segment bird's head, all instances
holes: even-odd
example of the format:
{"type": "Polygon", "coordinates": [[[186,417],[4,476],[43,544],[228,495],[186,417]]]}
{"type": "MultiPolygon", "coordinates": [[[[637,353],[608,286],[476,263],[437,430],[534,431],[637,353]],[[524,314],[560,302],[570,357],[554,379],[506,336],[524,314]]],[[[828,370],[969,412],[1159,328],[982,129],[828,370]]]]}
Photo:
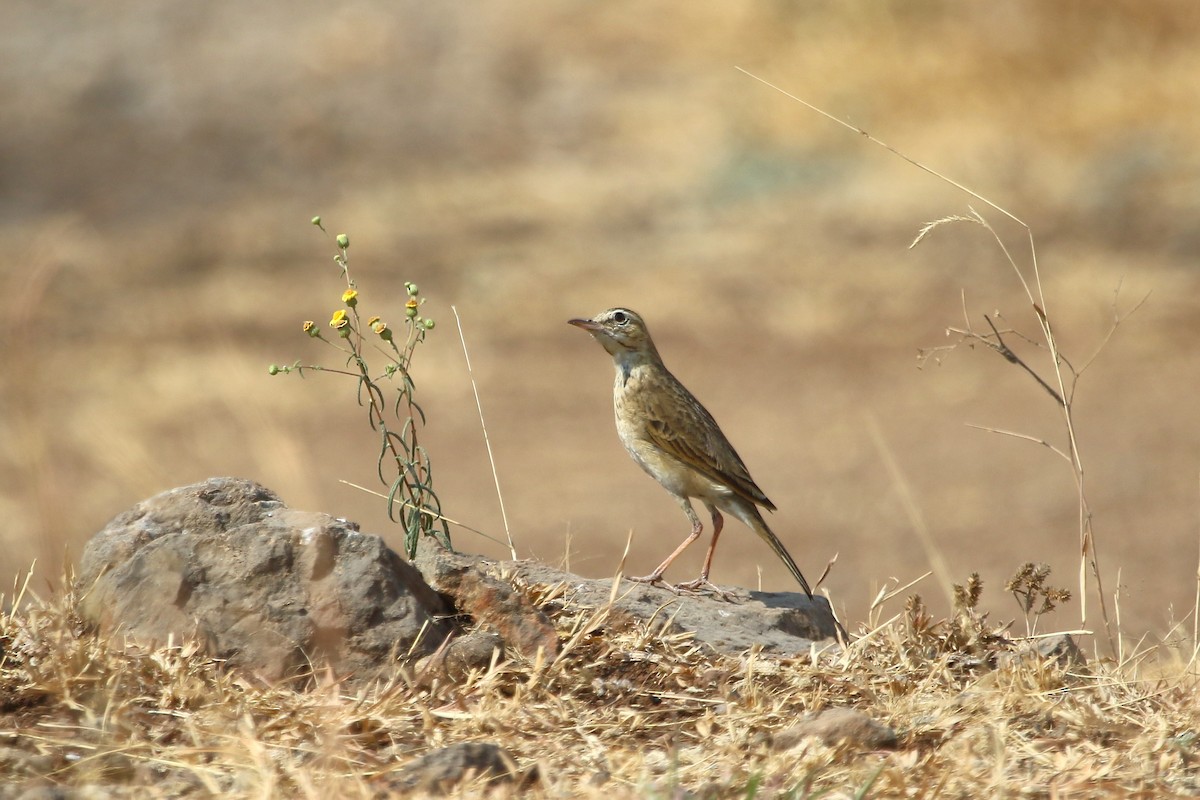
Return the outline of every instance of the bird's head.
{"type": "Polygon", "coordinates": [[[629,309],[620,307],[607,310],[590,319],[571,319],[567,323],[587,331],[612,355],[620,360],[635,355],[657,356],[657,352],[644,321],[637,313],[629,309]]]}

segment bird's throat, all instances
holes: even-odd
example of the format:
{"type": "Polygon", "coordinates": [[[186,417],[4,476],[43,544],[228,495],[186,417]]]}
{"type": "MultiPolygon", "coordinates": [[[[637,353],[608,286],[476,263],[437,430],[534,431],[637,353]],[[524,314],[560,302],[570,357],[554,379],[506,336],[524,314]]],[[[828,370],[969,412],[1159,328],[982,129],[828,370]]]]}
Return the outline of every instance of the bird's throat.
{"type": "Polygon", "coordinates": [[[623,388],[627,385],[637,370],[650,368],[655,360],[643,350],[633,349],[625,349],[612,354],[616,371],[617,384],[623,388]]]}
{"type": "Polygon", "coordinates": [[[633,366],[628,359],[622,359],[618,357],[614,359],[617,375],[617,381],[621,387],[625,387],[631,375],[633,366]]]}

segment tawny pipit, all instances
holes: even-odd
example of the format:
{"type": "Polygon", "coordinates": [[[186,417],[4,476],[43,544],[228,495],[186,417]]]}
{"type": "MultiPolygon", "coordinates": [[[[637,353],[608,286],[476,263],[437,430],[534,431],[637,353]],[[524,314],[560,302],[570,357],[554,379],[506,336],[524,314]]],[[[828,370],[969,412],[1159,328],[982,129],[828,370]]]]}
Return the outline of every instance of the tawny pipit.
{"type": "Polygon", "coordinates": [[[666,368],[641,317],[627,308],[612,308],[591,319],[573,319],[568,322],[589,332],[612,356],[615,364],[614,405],[618,436],[633,459],[677,499],[692,525],[692,532],[651,574],[630,580],[662,584],[664,571],[702,533],[702,525],[689,498],[699,498],[712,514],[713,533],[699,579],[678,585],[683,589],[717,588],[708,580],[714,552],[723,524],[722,511],[734,515],[763,538],[811,598],[810,587],[790,554],[766,524],[757,506],[772,510],[776,507],[763,493],[709,412],[666,368]]]}

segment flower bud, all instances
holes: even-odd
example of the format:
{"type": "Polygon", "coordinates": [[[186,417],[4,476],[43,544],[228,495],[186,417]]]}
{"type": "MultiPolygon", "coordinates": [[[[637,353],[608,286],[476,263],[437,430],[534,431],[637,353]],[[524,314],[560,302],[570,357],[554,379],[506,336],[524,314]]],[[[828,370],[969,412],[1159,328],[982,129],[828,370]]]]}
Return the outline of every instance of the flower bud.
{"type": "Polygon", "coordinates": [[[377,321],[371,326],[374,333],[376,333],[382,339],[389,342],[392,341],[393,334],[385,322],[377,321]]]}

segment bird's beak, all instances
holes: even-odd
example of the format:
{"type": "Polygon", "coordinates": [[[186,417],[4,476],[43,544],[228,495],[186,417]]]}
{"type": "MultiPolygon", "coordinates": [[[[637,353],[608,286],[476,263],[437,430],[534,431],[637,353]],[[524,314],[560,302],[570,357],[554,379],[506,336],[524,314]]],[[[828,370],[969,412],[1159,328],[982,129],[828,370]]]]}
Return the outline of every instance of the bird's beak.
{"type": "Polygon", "coordinates": [[[586,319],[575,319],[568,320],[568,324],[569,324],[591,332],[601,330],[602,326],[598,323],[592,320],[586,319]]]}

